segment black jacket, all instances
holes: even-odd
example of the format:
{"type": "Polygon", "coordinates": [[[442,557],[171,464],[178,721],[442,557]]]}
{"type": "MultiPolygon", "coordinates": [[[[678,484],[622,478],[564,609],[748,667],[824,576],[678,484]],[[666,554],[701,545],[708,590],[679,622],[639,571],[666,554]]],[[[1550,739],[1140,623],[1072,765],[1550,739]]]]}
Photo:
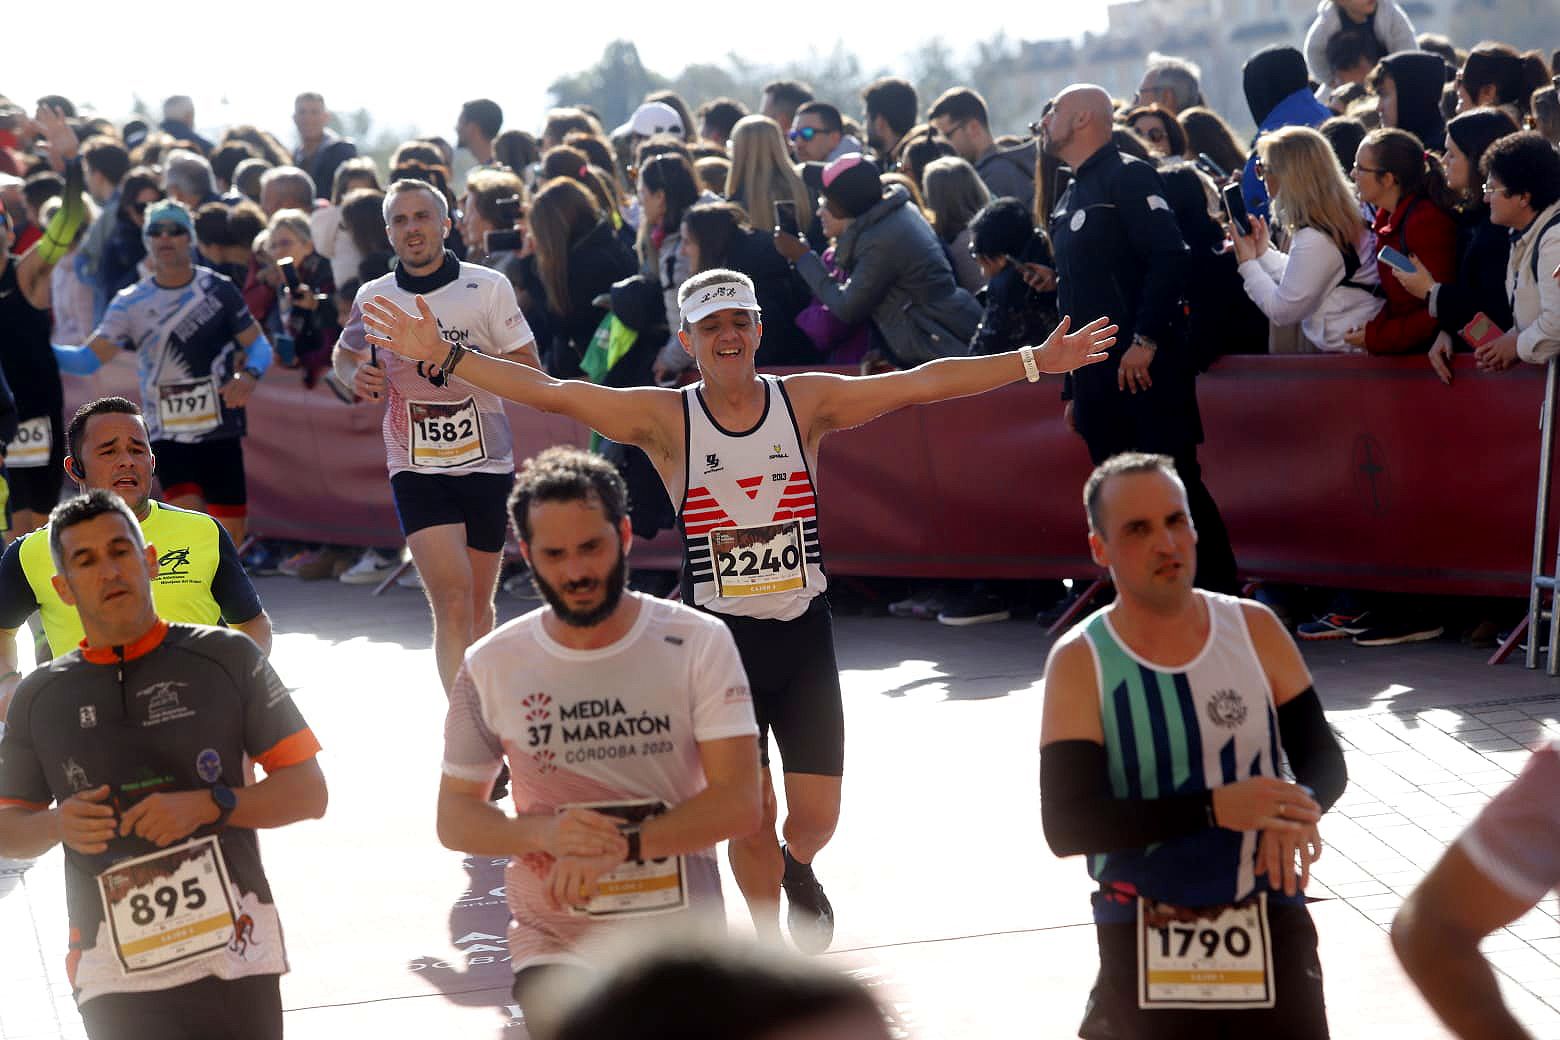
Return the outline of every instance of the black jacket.
{"type": "MultiPolygon", "coordinates": [[[[1026,345],[1039,346],[1057,326],[1056,292],[1038,292],[1031,288],[1009,263],[990,279],[984,291],[984,313],[971,342],[971,354],[987,355],[1011,351],[1026,345]]],[[[1050,267],[1054,265],[1054,258],[1044,236],[1036,232],[1018,259],[1050,267]]]]}
{"type": "Polygon", "coordinates": [[[722,265],[747,275],[755,283],[755,293],[762,313],[763,335],[756,362],[764,366],[808,365],[818,363],[818,352],[812,341],[796,326],[795,317],[811,301],[811,293],[804,281],[774,247],[772,234],[750,228],[734,237],[722,265]]]}
{"type": "Polygon", "coordinates": [[[1510,238],[1508,230],[1490,222],[1487,208],[1478,206],[1459,216],[1457,277],[1455,281],[1442,284],[1436,294],[1436,317],[1438,326],[1451,334],[1458,350],[1472,349],[1459,334],[1481,312],[1503,331],[1513,328],[1513,314],[1506,283],[1510,238]]]}
{"type": "Polygon", "coordinates": [[[1080,434],[1091,443],[1120,443],[1129,448],[1169,451],[1201,441],[1193,381],[1195,371],[1186,349],[1182,302],[1187,250],[1159,175],[1152,165],[1122,153],[1109,142],[1079,166],[1051,216],[1051,237],[1057,263],[1059,312],[1079,327],[1100,316],[1108,316],[1120,328],[1109,361],[1083,368],[1068,377],[1064,394],[1074,401],[1074,420],[1080,434]],[[1117,389],[1119,362],[1137,334],[1152,340],[1158,347],[1150,368],[1152,387],[1134,394],[1117,389]]]}
{"type": "Polygon", "coordinates": [[[607,310],[594,305],[595,298],[609,292],[613,283],[636,272],[639,264],[632,252],[618,239],[610,223],[604,221],[599,223],[570,248],[567,263],[569,306],[567,314],[552,313],[553,323],[552,341],[546,364],[550,373],[561,378],[572,378],[581,375],[580,362],[607,310]]]}

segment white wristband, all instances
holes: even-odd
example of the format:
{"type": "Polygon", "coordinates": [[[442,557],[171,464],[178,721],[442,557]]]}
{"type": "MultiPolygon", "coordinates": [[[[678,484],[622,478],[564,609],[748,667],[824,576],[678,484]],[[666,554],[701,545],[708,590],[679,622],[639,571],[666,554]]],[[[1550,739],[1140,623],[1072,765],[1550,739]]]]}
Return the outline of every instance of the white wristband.
{"type": "Polygon", "coordinates": [[[1032,383],[1038,381],[1040,374],[1035,358],[1035,352],[1033,346],[1025,346],[1019,349],[1020,358],[1023,364],[1027,381],[1032,383]]]}

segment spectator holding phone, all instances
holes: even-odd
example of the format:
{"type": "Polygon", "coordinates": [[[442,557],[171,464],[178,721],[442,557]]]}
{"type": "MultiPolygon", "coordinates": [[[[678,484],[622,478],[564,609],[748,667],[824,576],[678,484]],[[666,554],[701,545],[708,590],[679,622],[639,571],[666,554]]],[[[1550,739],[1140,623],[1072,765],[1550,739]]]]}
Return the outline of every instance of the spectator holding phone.
{"type": "Polygon", "coordinates": [[[499,167],[489,167],[473,171],[467,180],[461,211],[462,234],[469,244],[468,260],[504,273],[514,287],[522,284],[521,258],[525,243],[522,225],[525,187],[519,176],[513,172],[499,167]]]}
{"type": "Polygon", "coordinates": [[[1368,133],[1357,152],[1353,177],[1361,200],[1376,209],[1372,228],[1377,240],[1379,275],[1387,302],[1372,320],[1345,333],[1345,341],[1372,354],[1399,354],[1427,352],[1437,333],[1436,321],[1424,301],[1413,296],[1389,271],[1394,265],[1406,272],[1414,270],[1410,257],[1417,255],[1437,282],[1451,280],[1456,266],[1457,226],[1450,212],[1457,199],[1448,189],[1440,166],[1414,135],[1399,129],[1384,128],[1368,133]]]}
{"type": "Polygon", "coordinates": [[[1221,181],[1245,167],[1248,157],[1228,123],[1217,112],[1205,107],[1197,106],[1180,112],[1177,118],[1186,141],[1185,158],[1196,161],[1205,154],[1217,166],[1217,170],[1204,168],[1204,172],[1221,181]]]}
{"type": "Polygon", "coordinates": [[[1383,307],[1372,244],[1373,239],[1329,143],[1319,132],[1307,127],[1286,127],[1259,139],[1257,167],[1274,202],[1274,220],[1289,234],[1289,251],[1273,248],[1267,220],[1251,216],[1252,235],[1244,235],[1233,221],[1231,235],[1245,292],[1276,326],[1299,324],[1311,347],[1322,352],[1360,352],[1344,338],[1350,329],[1365,327],[1383,307]]]}
{"type": "Polygon", "coordinates": [[[761,115],[750,115],[740,120],[733,129],[731,140],[731,171],[726,185],[725,198],[745,209],[751,222],[760,227],[773,227],[774,202],[784,200],[794,202],[804,221],[812,210],[812,197],[801,177],[792,165],[779,125],[773,120],[761,115]]]}
{"type": "Polygon", "coordinates": [[[1415,269],[1409,273],[1393,270],[1392,275],[1410,294],[1425,300],[1440,329],[1430,353],[1431,363],[1444,382],[1451,382],[1451,353],[1476,347],[1463,332],[1482,314],[1498,333],[1511,328],[1512,316],[1505,283],[1511,236],[1507,228],[1493,223],[1480,172],[1481,159],[1492,143],[1518,129],[1504,110],[1478,107],[1448,122],[1442,164],[1449,189],[1458,194],[1457,274],[1445,283],[1437,283],[1420,258],[1411,255],[1415,269]]]}
{"type": "Polygon", "coordinates": [[[1489,147],[1481,161],[1484,193],[1494,224],[1509,230],[1512,236],[1506,274],[1507,293],[1512,306],[1513,328],[1475,351],[1481,367],[1499,371],[1510,367],[1518,360],[1543,365],[1560,353],[1560,284],[1553,275],[1560,266],[1560,156],[1541,134],[1529,131],[1505,136],[1489,147]]]}
{"type": "Polygon", "coordinates": [[[998,354],[1045,340],[1058,323],[1054,273],[1055,261],[1045,232],[1036,228],[1028,205],[1017,199],[1005,197],[990,201],[971,218],[969,254],[980,270],[987,288],[983,316],[971,343],[971,353],[979,355],[998,354]],[[1049,290],[1037,290],[1024,279],[1024,265],[1038,264],[1050,273],[1049,290]]]}
{"type": "Polygon", "coordinates": [[[278,336],[278,355],[287,363],[283,343],[290,339],[298,365],[304,369],[304,385],[311,388],[329,366],[331,350],[341,330],[331,298],[335,291],[335,279],[330,261],[314,249],[308,216],[302,210],[280,210],[271,217],[268,227],[268,251],[283,277],[279,300],[281,328],[285,336],[278,336]]]}
{"type": "Polygon", "coordinates": [[[776,248],[794,265],[814,295],[839,320],[850,326],[870,318],[877,333],[873,343],[901,367],[913,367],[931,359],[966,353],[982,312],[973,296],[959,286],[942,243],[901,186],[883,189],[877,164],[856,153],[833,161],[823,170],[823,207],[852,222],[838,237],[834,259],[849,276],[844,284],[837,283],[804,239],[790,233],[775,231],[776,248]]]}

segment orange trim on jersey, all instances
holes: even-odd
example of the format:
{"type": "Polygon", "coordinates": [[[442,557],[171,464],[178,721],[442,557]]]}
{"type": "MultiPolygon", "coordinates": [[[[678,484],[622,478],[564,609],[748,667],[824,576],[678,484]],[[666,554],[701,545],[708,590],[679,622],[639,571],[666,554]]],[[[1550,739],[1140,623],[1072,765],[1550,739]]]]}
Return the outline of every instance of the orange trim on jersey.
{"type": "Polygon", "coordinates": [[[69,950],[65,963],[68,980],[72,987],[75,987],[77,971],[83,952],[79,945],[81,941],[81,933],[79,928],[71,927],[69,931],[69,950]]]}
{"type": "MultiPolygon", "coordinates": [[[[149,653],[162,644],[169,630],[169,623],[159,618],[155,625],[145,634],[134,641],[122,647],[123,661],[134,660],[149,653]]],[[[120,662],[121,657],[114,647],[91,647],[84,638],[79,645],[84,659],[90,663],[103,664],[115,664],[120,662]]]]}
{"type": "Polygon", "coordinates": [[[247,516],[247,505],[222,505],[206,503],[206,512],[214,518],[223,517],[232,519],[237,518],[243,518],[247,516]]]}
{"type": "Polygon", "coordinates": [[[307,727],[284,738],[271,748],[255,757],[255,761],[269,774],[281,769],[300,764],[312,758],[321,750],[321,746],[314,734],[307,727]]]}
{"type": "Polygon", "coordinates": [[[27,809],[33,811],[47,811],[50,807],[50,803],[38,803],[25,800],[0,797],[0,808],[10,807],[27,809]]]}

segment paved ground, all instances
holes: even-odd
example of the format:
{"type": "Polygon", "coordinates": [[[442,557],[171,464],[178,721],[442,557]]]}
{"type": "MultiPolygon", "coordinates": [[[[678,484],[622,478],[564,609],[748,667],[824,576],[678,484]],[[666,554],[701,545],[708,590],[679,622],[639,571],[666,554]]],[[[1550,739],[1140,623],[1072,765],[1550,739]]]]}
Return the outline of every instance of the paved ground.
{"type": "MultiPolygon", "coordinates": [[[[840,916],[834,961],[876,986],[911,1037],[932,1038],[1072,1037],[1096,963],[1083,862],[1055,860],[1041,841],[1036,784],[1040,673],[1048,643],[1034,624],[1016,622],[959,630],[923,622],[851,617],[838,624],[851,752],[841,833],[817,864],[840,916]]],[[[326,819],[263,835],[266,860],[286,926],[293,971],[283,983],[289,1037],[495,1036],[518,1040],[526,1034],[508,1007],[499,863],[463,858],[438,847],[432,826],[443,717],[421,598],[403,589],[374,600],[363,590],[277,578],[260,584],[279,631],[275,660],[322,741],[332,803],[326,819]]],[[[1481,654],[1448,642],[1375,652],[1334,644],[1307,650],[1331,718],[1348,747],[1351,789],[1322,829],[1328,844],[1313,891],[1334,1036],[1414,1040],[1445,1036],[1396,967],[1384,930],[1401,899],[1475,811],[1519,769],[1527,747],[1560,731],[1560,684],[1513,664],[1488,670],[1481,654]]],[[[58,850],[23,875],[0,878],[0,1038],[79,1037],[81,1028],[63,977],[65,926],[58,850]]],[[[1537,1037],[1560,1040],[1560,922],[1553,897],[1486,945],[1508,996],[1537,1037]]],[[[728,879],[733,931],[749,930],[728,879]]],[[[500,612],[509,617],[531,605],[505,596],[500,612]]]]}

